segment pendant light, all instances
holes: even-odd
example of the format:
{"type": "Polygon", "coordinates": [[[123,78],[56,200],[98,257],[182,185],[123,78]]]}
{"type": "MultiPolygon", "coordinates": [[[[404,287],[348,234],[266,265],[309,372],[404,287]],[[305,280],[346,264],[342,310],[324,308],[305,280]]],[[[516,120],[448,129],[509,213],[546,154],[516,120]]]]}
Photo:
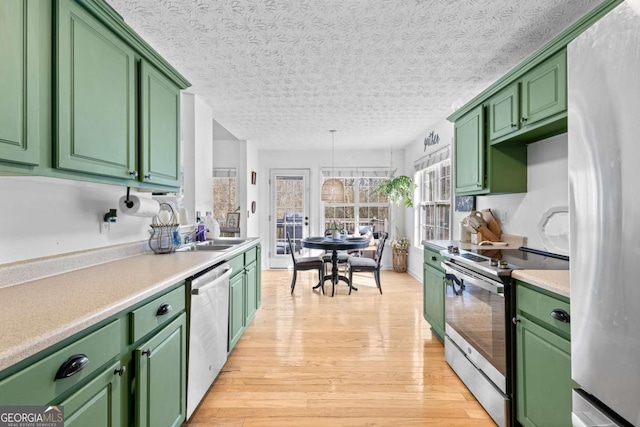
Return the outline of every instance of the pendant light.
{"type": "MultiPolygon", "coordinates": [[[[324,181],[321,192],[321,200],[325,202],[344,202],[344,186],[342,181],[334,178],[329,179],[324,181]]],[[[335,176],[334,165],[335,136],[336,130],[330,130],[332,137],[332,176],[335,176]]]]}

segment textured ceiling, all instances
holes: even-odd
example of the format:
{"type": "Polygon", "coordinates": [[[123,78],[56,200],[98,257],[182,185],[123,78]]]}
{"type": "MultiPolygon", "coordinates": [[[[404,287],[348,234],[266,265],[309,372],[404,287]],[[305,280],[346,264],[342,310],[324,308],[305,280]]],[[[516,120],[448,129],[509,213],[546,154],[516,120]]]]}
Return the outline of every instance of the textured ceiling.
{"type": "Polygon", "coordinates": [[[330,145],[329,129],[337,129],[335,149],[401,146],[428,133],[430,127],[470,99],[599,3],[599,0],[212,0],[107,0],[129,25],[145,39],[193,84],[190,91],[199,95],[212,107],[215,119],[236,137],[256,142],[262,148],[315,148],[330,145]]]}

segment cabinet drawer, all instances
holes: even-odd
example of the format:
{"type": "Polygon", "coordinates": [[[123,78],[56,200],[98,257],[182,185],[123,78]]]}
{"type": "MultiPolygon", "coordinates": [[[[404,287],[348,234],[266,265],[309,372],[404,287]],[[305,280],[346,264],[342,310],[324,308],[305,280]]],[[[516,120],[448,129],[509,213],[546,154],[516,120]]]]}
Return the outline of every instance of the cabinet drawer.
{"type": "Polygon", "coordinates": [[[524,282],[518,281],[516,293],[517,299],[517,308],[519,312],[524,313],[528,315],[544,325],[553,329],[561,331],[569,335],[570,333],[570,323],[563,322],[552,317],[551,313],[557,310],[561,310],[570,315],[570,307],[569,303],[532,289],[523,284],[524,282]]]}
{"type": "Polygon", "coordinates": [[[159,297],[139,308],[131,312],[131,336],[130,343],[134,343],[158,327],[166,323],[180,313],[185,309],[185,290],[184,285],[159,297]]]}
{"type": "Polygon", "coordinates": [[[428,248],[424,247],[424,263],[433,267],[440,271],[442,271],[441,263],[443,259],[439,252],[432,250],[428,248]]]}
{"type": "Polygon", "coordinates": [[[257,247],[253,247],[245,252],[245,260],[244,264],[247,265],[257,260],[257,247]]]}
{"type": "Polygon", "coordinates": [[[120,354],[122,341],[121,324],[122,320],[117,320],[63,348],[0,382],[0,401],[4,405],[43,405],[49,403],[58,396],[81,382],[99,369],[109,361],[120,354]],[[83,355],[89,361],[81,368],[76,370],[74,375],[70,369],[67,378],[55,379],[58,372],[73,357],[83,355]]]}
{"type": "Polygon", "coordinates": [[[233,276],[243,271],[245,263],[244,260],[244,254],[240,254],[230,260],[229,261],[232,271],[232,276],[233,276]]]}

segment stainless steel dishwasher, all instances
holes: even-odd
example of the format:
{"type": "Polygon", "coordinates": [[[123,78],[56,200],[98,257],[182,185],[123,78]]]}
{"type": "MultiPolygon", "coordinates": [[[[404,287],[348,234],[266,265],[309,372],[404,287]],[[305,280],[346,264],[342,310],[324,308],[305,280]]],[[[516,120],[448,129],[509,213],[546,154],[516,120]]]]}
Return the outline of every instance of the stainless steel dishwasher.
{"type": "Polygon", "coordinates": [[[191,311],[189,341],[189,350],[187,388],[187,419],[189,419],[227,360],[227,349],[229,302],[229,278],[232,272],[230,264],[225,262],[204,271],[190,279],[191,287],[191,311]]]}

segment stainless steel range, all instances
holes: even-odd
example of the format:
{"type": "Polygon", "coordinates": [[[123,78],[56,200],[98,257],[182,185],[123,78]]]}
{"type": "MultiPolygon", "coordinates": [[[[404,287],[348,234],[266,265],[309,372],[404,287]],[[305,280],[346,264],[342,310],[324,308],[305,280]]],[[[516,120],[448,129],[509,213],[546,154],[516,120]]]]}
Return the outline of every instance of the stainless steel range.
{"type": "Polygon", "coordinates": [[[515,249],[487,249],[467,251],[452,246],[440,252],[444,259],[442,266],[446,273],[447,287],[445,297],[445,359],[499,426],[512,426],[514,378],[512,359],[514,348],[514,329],[511,324],[515,295],[512,295],[511,272],[515,269],[569,269],[568,257],[525,248],[515,249]]]}

